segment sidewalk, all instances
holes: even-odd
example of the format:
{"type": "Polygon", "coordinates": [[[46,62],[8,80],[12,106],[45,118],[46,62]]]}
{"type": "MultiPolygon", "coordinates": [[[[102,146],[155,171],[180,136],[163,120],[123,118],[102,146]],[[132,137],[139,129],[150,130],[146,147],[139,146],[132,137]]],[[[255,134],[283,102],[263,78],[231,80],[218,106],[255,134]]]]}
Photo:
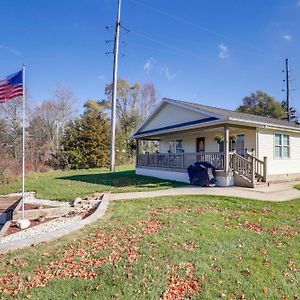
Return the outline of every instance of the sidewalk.
{"type": "Polygon", "coordinates": [[[294,186],[298,182],[290,182],[286,183],[278,183],[270,184],[270,186],[264,185],[259,186],[255,188],[231,187],[198,187],[194,186],[180,187],[171,189],[143,192],[121,193],[111,194],[110,198],[111,201],[116,200],[135,199],[157,197],[168,196],[191,195],[210,195],[223,196],[238,197],[258,200],[265,201],[275,201],[273,202],[287,201],[295,199],[300,199],[300,190],[295,189],[294,186]]]}

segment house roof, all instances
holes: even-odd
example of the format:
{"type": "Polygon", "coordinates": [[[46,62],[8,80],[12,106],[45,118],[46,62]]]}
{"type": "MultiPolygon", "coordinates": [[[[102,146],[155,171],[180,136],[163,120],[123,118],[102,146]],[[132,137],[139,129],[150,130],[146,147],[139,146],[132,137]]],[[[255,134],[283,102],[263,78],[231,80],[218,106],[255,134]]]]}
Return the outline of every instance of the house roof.
{"type": "Polygon", "coordinates": [[[203,111],[207,111],[211,113],[224,116],[231,120],[232,119],[244,120],[245,121],[277,126],[290,127],[300,130],[300,125],[294,124],[296,123],[291,123],[285,120],[277,119],[274,118],[261,116],[252,114],[239,112],[225,109],[210,106],[184,101],[165,98],[164,100],[168,100],[172,102],[183,104],[189,106],[193,108],[199,109],[203,111]]]}
{"type": "Polygon", "coordinates": [[[283,120],[267,117],[234,111],[200,104],[196,103],[179,100],[164,98],[161,102],[141,125],[134,134],[133,137],[150,134],[154,132],[161,132],[173,130],[188,126],[196,126],[202,124],[206,122],[211,124],[217,122],[240,122],[248,124],[254,126],[261,126],[284,129],[289,130],[293,130],[300,131],[300,125],[283,120]],[[210,118],[195,121],[191,122],[182,123],[178,124],[174,123],[174,125],[156,129],[143,131],[143,129],[147,123],[151,121],[151,120],[165,103],[171,103],[171,104],[187,108],[187,109],[207,114],[210,118]]]}

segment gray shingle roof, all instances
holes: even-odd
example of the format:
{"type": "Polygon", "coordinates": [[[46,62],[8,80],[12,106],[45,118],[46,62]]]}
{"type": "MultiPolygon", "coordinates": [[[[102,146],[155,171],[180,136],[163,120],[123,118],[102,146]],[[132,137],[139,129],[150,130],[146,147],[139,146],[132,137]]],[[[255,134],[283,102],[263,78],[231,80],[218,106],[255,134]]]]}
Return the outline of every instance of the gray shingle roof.
{"type": "Polygon", "coordinates": [[[226,117],[230,119],[237,119],[242,120],[248,122],[255,122],[264,124],[268,125],[279,126],[291,127],[297,129],[295,130],[300,130],[300,125],[294,124],[296,123],[289,123],[288,121],[267,117],[245,113],[230,110],[214,107],[204,105],[196,103],[188,102],[184,101],[165,98],[167,100],[168,100],[186,105],[190,106],[190,107],[198,109],[207,111],[211,113],[221,115],[226,117]]]}

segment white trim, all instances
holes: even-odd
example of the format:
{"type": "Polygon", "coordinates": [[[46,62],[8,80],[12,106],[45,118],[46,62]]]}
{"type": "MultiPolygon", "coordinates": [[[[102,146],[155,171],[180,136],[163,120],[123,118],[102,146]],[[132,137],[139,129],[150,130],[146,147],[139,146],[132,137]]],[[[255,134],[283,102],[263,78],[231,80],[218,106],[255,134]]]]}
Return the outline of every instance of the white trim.
{"type": "Polygon", "coordinates": [[[164,101],[161,101],[152,111],[149,115],[136,130],[132,136],[132,137],[136,137],[135,136],[140,130],[141,129],[154,117],[157,112],[165,103],[164,101]]]}
{"type": "Polygon", "coordinates": [[[294,127],[282,125],[275,125],[262,122],[239,119],[240,118],[227,117],[223,115],[215,114],[192,106],[188,104],[167,98],[163,98],[162,100],[154,109],[142,124],[138,128],[132,136],[132,138],[138,138],[142,137],[153,136],[173,132],[180,130],[184,130],[198,128],[203,128],[210,125],[226,123],[235,125],[237,121],[239,124],[244,125],[252,127],[260,127],[266,129],[274,129],[283,130],[300,133],[300,128],[298,129],[294,127]],[[156,131],[156,132],[142,134],[137,134],[144,126],[152,120],[159,111],[166,103],[168,103],[188,110],[207,115],[213,117],[218,118],[218,120],[209,122],[202,124],[197,124],[173,129],[156,131]]]}
{"type": "Polygon", "coordinates": [[[194,112],[199,113],[213,117],[223,120],[227,119],[222,115],[215,114],[207,111],[206,110],[202,110],[195,107],[191,107],[190,105],[182,104],[184,103],[179,103],[175,100],[174,100],[167,98],[163,98],[162,100],[150,114],[142,123],[135,132],[132,136],[132,137],[136,137],[138,132],[149,122],[153,119],[158,112],[166,103],[174,105],[194,112]]]}
{"type": "Polygon", "coordinates": [[[296,132],[300,132],[300,128],[298,129],[293,127],[281,125],[269,124],[261,122],[254,121],[250,121],[234,118],[231,117],[227,120],[231,121],[235,121],[248,124],[253,124],[260,125],[265,127],[265,129],[284,129],[290,131],[296,132]]]}
{"type": "Polygon", "coordinates": [[[274,132],[273,135],[273,159],[276,160],[290,160],[291,158],[291,136],[289,134],[277,132],[274,132]],[[275,141],[275,137],[276,135],[280,135],[281,137],[281,145],[277,145],[277,147],[280,146],[281,148],[281,156],[279,157],[276,156],[276,152],[275,150],[276,146],[275,141]],[[283,149],[284,147],[288,147],[289,149],[289,155],[288,157],[284,157],[283,154],[283,149]],[[290,145],[284,145],[283,142],[283,137],[284,135],[288,136],[289,144],[290,145]]]}
{"type": "Polygon", "coordinates": [[[199,128],[204,128],[208,126],[222,124],[227,124],[223,122],[227,120],[218,120],[216,121],[211,121],[204,123],[200,124],[203,126],[199,126],[199,124],[192,125],[180,127],[181,128],[176,128],[164,130],[148,133],[143,134],[143,133],[137,135],[133,135],[134,138],[138,138],[154,136],[168,133],[173,132],[183,131],[185,130],[199,128]]]}
{"type": "Polygon", "coordinates": [[[206,111],[207,110],[200,109],[196,107],[192,107],[191,105],[180,102],[179,102],[176,100],[171,99],[167,98],[164,98],[163,101],[166,101],[168,103],[173,104],[179,107],[183,108],[196,112],[203,114],[205,114],[211,117],[214,117],[220,119],[226,119],[226,117],[224,117],[224,115],[217,114],[206,111]]]}

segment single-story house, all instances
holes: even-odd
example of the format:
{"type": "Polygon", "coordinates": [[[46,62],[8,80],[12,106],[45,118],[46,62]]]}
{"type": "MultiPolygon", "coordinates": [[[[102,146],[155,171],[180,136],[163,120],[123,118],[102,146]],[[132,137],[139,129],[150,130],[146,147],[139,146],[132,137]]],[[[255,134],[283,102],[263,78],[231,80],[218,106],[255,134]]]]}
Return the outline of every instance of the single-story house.
{"type": "Polygon", "coordinates": [[[288,121],[254,115],[193,103],[165,98],[161,102],[135,132],[133,136],[137,143],[136,174],[156,177],[160,178],[185,182],[189,182],[187,170],[188,166],[197,161],[208,161],[217,169],[217,186],[229,186],[234,185],[250,187],[254,187],[258,181],[263,182],[291,180],[300,179],[300,126],[288,121]],[[150,153],[141,150],[142,141],[155,141],[157,148],[150,153]]]}

